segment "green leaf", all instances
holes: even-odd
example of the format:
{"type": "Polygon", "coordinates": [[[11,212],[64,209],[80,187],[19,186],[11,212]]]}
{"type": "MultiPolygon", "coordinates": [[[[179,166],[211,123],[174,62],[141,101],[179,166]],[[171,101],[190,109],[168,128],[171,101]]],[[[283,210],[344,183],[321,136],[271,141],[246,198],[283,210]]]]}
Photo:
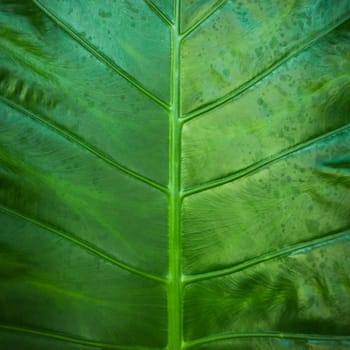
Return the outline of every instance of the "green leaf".
{"type": "Polygon", "coordinates": [[[237,0],[0,0],[0,350],[76,350],[91,349],[144,350],[149,349],[190,350],[307,350],[350,349],[350,102],[350,2],[346,0],[241,1],[237,0]]]}

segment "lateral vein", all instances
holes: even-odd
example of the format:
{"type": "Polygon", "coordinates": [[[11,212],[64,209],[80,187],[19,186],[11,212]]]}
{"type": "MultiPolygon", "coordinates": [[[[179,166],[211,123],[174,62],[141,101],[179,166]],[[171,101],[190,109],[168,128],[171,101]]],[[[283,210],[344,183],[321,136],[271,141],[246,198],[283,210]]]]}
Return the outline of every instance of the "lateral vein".
{"type": "Polygon", "coordinates": [[[120,268],[132,273],[148,279],[163,283],[166,283],[165,279],[137,269],[122,262],[110,256],[106,253],[99,249],[92,246],[76,237],[74,237],[70,234],[62,230],[47,224],[34,218],[28,216],[16,210],[6,206],[0,203],[0,211],[9,215],[11,215],[24,220],[39,227],[55,234],[61,237],[87,251],[88,251],[120,268]]]}
{"type": "Polygon", "coordinates": [[[349,14],[342,18],[336,23],[330,27],[326,28],[318,33],[309,40],[304,42],[293,50],[283,56],[278,60],[273,63],[260,73],[237,88],[228,93],[214,101],[208,103],[202,106],[183,116],[181,120],[182,124],[186,123],[204,114],[213,110],[231,100],[241,95],[249,89],[255,86],[265,78],[271,74],[281,66],[288,61],[303,51],[310,47],[325,36],[344,23],[350,18],[349,14]]]}
{"type": "Polygon", "coordinates": [[[135,346],[127,346],[111,344],[103,343],[97,341],[78,338],[67,335],[63,333],[59,333],[51,331],[31,328],[17,326],[15,325],[4,324],[0,324],[0,329],[8,331],[24,333],[37,336],[45,337],[57,340],[86,346],[95,347],[106,349],[123,350],[158,350],[155,348],[147,348],[135,346]]]}
{"type": "Polygon", "coordinates": [[[195,346],[202,345],[207,343],[225,340],[235,339],[250,338],[278,338],[287,339],[308,340],[331,341],[350,341],[350,336],[346,335],[342,336],[333,335],[311,334],[295,333],[273,332],[248,332],[246,333],[228,333],[220,335],[214,335],[206,337],[185,343],[185,350],[195,346]]]}
{"type": "Polygon", "coordinates": [[[170,26],[173,26],[174,24],[157,6],[150,0],[144,0],[146,3],[155,14],[159,16],[162,20],[170,26]]]}
{"type": "Polygon", "coordinates": [[[269,252],[260,256],[251,259],[246,261],[224,269],[218,270],[192,275],[185,276],[184,280],[184,284],[188,284],[224,276],[238,272],[259,264],[284,256],[292,254],[299,250],[311,248],[330,243],[336,241],[350,238],[350,228],[348,227],[342,230],[323,236],[323,237],[292,245],[275,251],[269,252]]]}
{"type": "Polygon", "coordinates": [[[219,0],[210,8],[209,9],[202,17],[198,19],[196,23],[194,24],[184,32],[182,33],[181,38],[184,39],[189,35],[203,23],[213,15],[218,10],[226,4],[227,0],[219,0]]]}
{"type": "Polygon", "coordinates": [[[46,118],[40,115],[33,111],[31,111],[15,102],[4,97],[0,95],[0,101],[6,104],[10,107],[27,116],[33,119],[38,121],[60,135],[65,138],[93,154],[98,158],[122,172],[155,188],[165,193],[167,192],[167,188],[164,186],[146,177],[135,172],[116,162],[101,152],[91,145],[83,141],[76,136],[72,133],[47,120],[46,118]]]}
{"type": "Polygon", "coordinates": [[[169,105],[151,92],[147,89],[139,82],[133,77],[123,69],[119,66],[110,58],[98,50],[91,44],[80,36],[66,23],[55,15],[38,0],[32,0],[37,7],[45,14],[57,25],[71,37],[94,56],[103,63],[115,72],[126,80],[136,88],[155,102],[164,108],[169,110],[169,105]]]}
{"type": "Polygon", "coordinates": [[[231,174],[222,178],[213,180],[211,181],[188,189],[183,192],[183,197],[189,196],[198,193],[220,186],[227,184],[244,177],[257,172],[267,166],[301,151],[306,148],[333,135],[344,131],[350,128],[350,124],[347,124],[339,128],[333,130],[327,133],[311,139],[286,149],[278,153],[264,159],[237,172],[231,174]]]}

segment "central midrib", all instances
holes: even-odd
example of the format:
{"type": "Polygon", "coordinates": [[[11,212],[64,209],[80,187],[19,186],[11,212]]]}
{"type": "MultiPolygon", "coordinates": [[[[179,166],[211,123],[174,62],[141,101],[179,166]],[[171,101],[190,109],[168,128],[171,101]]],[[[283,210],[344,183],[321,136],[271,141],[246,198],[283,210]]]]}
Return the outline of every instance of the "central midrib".
{"type": "Polygon", "coordinates": [[[168,350],[180,350],[183,344],[182,327],[182,273],[181,250],[181,223],[180,219],[181,215],[181,198],[180,193],[181,189],[180,182],[180,148],[181,144],[180,135],[180,57],[180,43],[181,39],[180,28],[180,0],[175,0],[175,21],[172,27],[172,55],[171,78],[171,107],[169,115],[169,127],[170,131],[169,138],[170,146],[169,169],[169,263],[168,286],[168,350]]]}

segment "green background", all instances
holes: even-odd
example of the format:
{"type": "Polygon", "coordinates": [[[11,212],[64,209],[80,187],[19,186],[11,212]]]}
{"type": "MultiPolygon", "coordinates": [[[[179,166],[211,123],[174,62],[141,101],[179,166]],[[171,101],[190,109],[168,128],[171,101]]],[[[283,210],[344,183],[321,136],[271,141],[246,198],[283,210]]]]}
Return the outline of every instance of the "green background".
{"type": "Polygon", "coordinates": [[[350,350],[350,21],[350,1],[344,0],[31,0],[0,0],[0,350],[166,349],[221,350],[350,350]]]}

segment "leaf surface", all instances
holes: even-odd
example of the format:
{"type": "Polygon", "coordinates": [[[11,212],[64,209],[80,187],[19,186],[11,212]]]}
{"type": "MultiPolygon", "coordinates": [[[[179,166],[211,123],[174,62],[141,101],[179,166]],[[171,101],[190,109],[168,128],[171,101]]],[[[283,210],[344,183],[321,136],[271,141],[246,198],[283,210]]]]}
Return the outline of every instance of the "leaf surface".
{"type": "Polygon", "coordinates": [[[349,274],[350,222],[350,61],[349,0],[252,1],[220,0],[140,0],[134,1],[0,0],[0,349],[53,350],[111,349],[128,350],[165,349],[223,350],[284,349],[317,350],[350,349],[350,278],[349,274]]]}

